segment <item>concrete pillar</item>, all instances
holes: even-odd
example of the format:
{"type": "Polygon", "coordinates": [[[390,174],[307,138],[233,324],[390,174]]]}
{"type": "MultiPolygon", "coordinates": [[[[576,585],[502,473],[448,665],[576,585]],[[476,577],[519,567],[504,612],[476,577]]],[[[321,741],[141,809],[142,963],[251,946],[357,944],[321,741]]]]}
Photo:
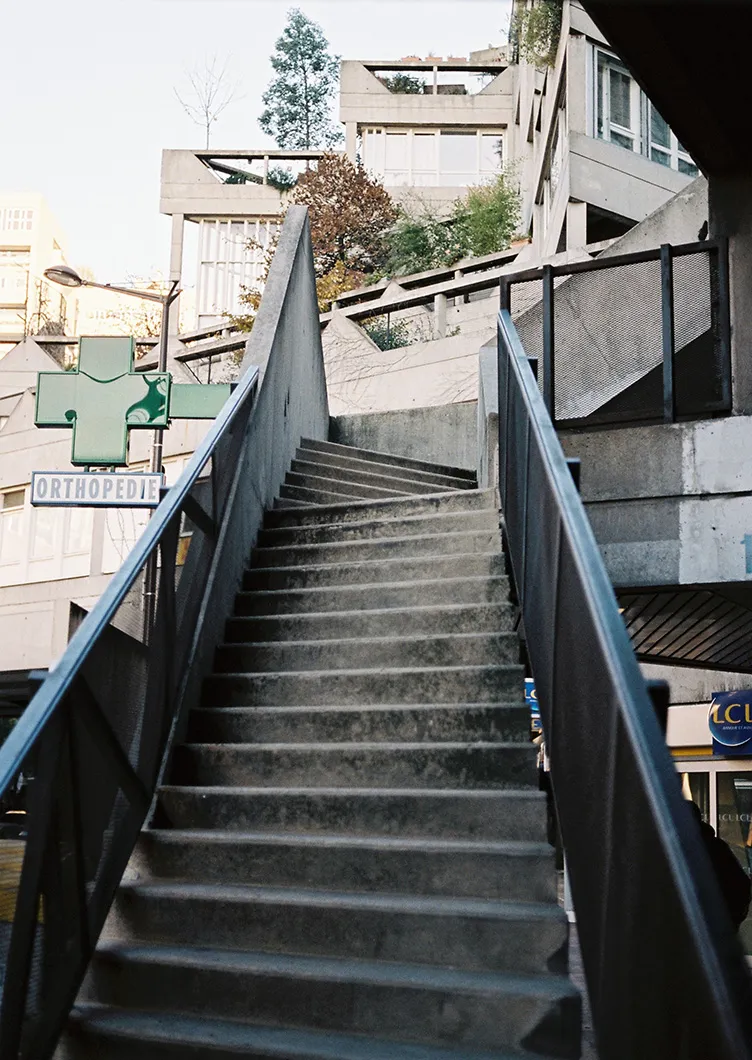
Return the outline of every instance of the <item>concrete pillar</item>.
{"type": "Polygon", "coordinates": [[[752,290],[752,177],[748,176],[709,177],[709,237],[714,238],[727,237],[729,241],[729,267],[733,409],[735,414],[752,415],[752,302],[749,295],[752,290]]]}
{"type": "Polygon", "coordinates": [[[447,307],[447,296],[443,294],[436,294],[434,297],[434,308],[433,337],[437,339],[446,337],[447,307]]]}
{"type": "Polygon", "coordinates": [[[346,122],[346,153],[349,160],[354,164],[357,156],[357,122],[346,122]]]}
{"type": "MultiPolygon", "coordinates": [[[[170,280],[180,281],[182,274],[184,235],[184,214],[172,214],[172,222],[170,256],[170,280]]],[[[171,304],[168,335],[175,336],[179,333],[180,306],[180,297],[171,304]]]]}
{"type": "Polygon", "coordinates": [[[567,206],[566,223],[566,250],[581,249],[587,245],[587,204],[583,202],[576,202],[570,201],[567,206]]]}

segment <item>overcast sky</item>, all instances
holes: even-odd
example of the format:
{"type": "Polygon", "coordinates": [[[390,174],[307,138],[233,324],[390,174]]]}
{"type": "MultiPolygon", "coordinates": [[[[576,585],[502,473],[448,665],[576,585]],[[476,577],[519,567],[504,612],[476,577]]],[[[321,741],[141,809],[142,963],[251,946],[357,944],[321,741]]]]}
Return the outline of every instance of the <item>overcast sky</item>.
{"type": "Polygon", "coordinates": [[[172,89],[184,83],[185,72],[214,55],[229,60],[243,98],[229,106],[214,128],[212,147],[249,148],[273,144],[259,129],[260,97],[272,74],[268,59],[291,6],[297,6],[321,25],[334,53],[346,58],[398,58],[407,54],[467,55],[469,51],[502,41],[508,22],[509,0],[299,0],[298,5],[280,0],[2,0],[3,61],[0,67],[0,191],[28,191],[43,194],[65,231],[68,258],[77,266],[89,266],[102,282],[166,271],[170,221],[157,213],[161,148],[197,148],[203,146],[202,133],[182,111],[172,89]]]}

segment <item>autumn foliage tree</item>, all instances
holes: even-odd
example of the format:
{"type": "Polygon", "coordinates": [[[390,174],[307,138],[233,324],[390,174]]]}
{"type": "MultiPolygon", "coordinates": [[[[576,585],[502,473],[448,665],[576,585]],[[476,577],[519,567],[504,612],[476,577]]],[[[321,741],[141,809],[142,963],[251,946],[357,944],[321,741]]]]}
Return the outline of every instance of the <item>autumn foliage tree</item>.
{"type": "Polygon", "coordinates": [[[339,262],[347,269],[363,273],[372,272],[385,261],[384,233],[397,219],[397,210],[383,185],[358,164],[354,164],[344,155],[329,153],[321,157],[316,166],[301,175],[293,192],[293,201],[308,207],[316,269],[319,276],[327,275],[339,262]]]}
{"type": "MultiPolygon", "coordinates": [[[[382,184],[370,176],[361,165],[352,163],[346,156],[327,152],[312,167],[301,174],[292,192],[290,201],[308,207],[319,304],[322,311],[327,311],[339,294],[362,285],[370,274],[383,269],[388,256],[386,234],[398,217],[398,211],[382,184]]],[[[231,318],[237,327],[250,328],[261,296],[257,291],[246,290],[240,300],[251,313],[231,318]]],[[[267,247],[267,269],[274,251],[267,247]]]]}

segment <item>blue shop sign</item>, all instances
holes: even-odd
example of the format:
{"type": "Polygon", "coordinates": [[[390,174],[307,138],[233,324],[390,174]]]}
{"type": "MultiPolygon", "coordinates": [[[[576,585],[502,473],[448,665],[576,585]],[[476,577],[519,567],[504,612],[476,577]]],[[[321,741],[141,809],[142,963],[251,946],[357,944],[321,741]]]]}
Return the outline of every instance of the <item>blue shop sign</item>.
{"type": "Polygon", "coordinates": [[[526,703],[530,710],[531,716],[531,728],[533,732],[538,733],[542,731],[540,712],[535,689],[535,683],[533,678],[525,678],[525,697],[526,703]]]}
{"type": "Polygon", "coordinates": [[[712,739],[712,752],[716,755],[743,757],[752,757],[752,690],[721,692],[713,693],[708,719],[709,727],[712,739]]]}

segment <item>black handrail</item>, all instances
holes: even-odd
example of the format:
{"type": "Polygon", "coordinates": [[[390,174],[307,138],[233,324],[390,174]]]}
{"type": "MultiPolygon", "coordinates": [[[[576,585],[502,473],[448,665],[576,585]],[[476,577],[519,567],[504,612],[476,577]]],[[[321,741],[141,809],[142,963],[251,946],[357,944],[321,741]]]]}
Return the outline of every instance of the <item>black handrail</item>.
{"type": "Polygon", "coordinates": [[[285,219],[246,357],[265,367],[249,366],[177,482],[167,493],[141,536],[49,674],[0,751],[0,805],[20,810],[14,820],[25,821],[26,842],[0,840],[0,864],[6,871],[0,899],[0,1060],[48,1060],[54,1051],[162,776],[169,767],[171,748],[183,738],[190,708],[195,705],[266,507],[274,497],[301,435],[319,437],[328,424],[309,226],[305,207],[291,207],[285,219]],[[147,644],[144,640],[144,573],[158,559],[156,611],[147,644]],[[18,886],[8,886],[20,863],[18,886]]]}
{"type": "Polygon", "coordinates": [[[17,774],[20,766],[38,738],[101,634],[108,627],[152,555],[156,553],[168,530],[190,504],[190,495],[226,430],[253,397],[259,376],[259,369],[253,365],[245,374],[194,453],[175,486],[170,489],[155,511],[143,533],[110,581],[97,603],[74,634],[58,663],[50,669],[46,680],[0,749],[0,792],[4,791],[17,774]]]}
{"type": "Polygon", "coordinates": [[[540,390],[508,311],[501,310],[498,321],[499,484],[505,536],[550,758],[552,782],[569,872],[600,1060],[743,1060],[752,1056],[752,994],[749,974],[695,824],[686,805],[597,546],[540,390]]]}

